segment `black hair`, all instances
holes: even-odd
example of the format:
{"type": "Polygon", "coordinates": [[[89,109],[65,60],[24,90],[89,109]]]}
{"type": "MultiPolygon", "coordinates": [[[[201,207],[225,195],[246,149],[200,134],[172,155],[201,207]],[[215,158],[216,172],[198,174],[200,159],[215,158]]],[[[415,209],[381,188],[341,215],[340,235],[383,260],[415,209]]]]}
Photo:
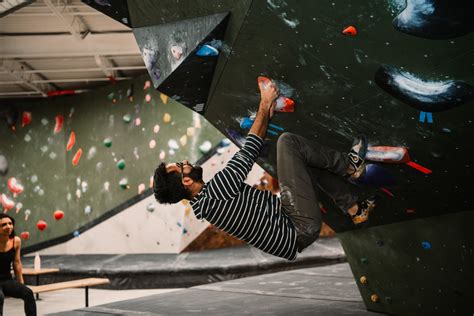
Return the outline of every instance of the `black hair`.
{"type": "Polygon", "coordinates": [[[162,204],[171,204],[176,203],[184,199],[192,200],[192,196],[191,192],[183,185],[182,181],[182,177],[180,173],[174,172],[167,173],[165,163],[161,163],[155,170],[154,177],[154,184],[153,186],[155,199],[162,204]]]}
{"type": "MultiPolygon", "coordinates": [[[[2,213],[0,213],[0,221],[3,218],[8,218],[12,221],[13,229],[15,226],[15,222],[14,218],[13,218],[10,216],[6,214],[2,213]]],[[[15,237],[16,233],[15,235],[15,231],[14,228],[9,236],[9,238],[11,238],[15,237]]]]}

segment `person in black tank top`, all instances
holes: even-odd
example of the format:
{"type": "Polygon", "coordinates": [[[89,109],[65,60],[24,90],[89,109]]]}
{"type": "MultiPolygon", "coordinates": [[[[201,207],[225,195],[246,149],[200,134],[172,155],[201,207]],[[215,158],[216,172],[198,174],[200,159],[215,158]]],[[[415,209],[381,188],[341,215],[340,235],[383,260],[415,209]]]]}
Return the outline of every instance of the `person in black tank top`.
{"type": "Polygon", "coordinates": [[[31,289],[24,285],[20,255],[21,239],[15,236],[14,227],[14,219],[8,215],[0,213],[0,316],[4,315],[3,314],[4,297],[7,296],[18,298],[24,300],[24,308],[26,316],[31,316],[36,315],[36,305],[33,293],[31,289]],[[15,275],[15,279],[12,278],[11,271],[12,265],[15,275]]]}

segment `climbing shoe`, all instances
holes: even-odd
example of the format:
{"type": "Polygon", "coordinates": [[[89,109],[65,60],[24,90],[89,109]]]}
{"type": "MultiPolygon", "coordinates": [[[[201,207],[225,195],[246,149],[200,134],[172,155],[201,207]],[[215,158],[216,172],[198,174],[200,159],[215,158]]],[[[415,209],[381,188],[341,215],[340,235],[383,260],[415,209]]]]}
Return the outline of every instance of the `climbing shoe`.
{"type": "Polygon", "coordinates": [[[370,212],[374,209],[376,205],[376,201],[377,197],[373,196],[365,200],[357,202],[358,208],[358,210],[356,214],[350,216],[354,224],[358,225],[367,221],[369,217],[370,212]]]}
{"type": "Polygon", "coordinates": [[[364,173],[365,169],[365,165],[364,161],[367,153],[368,144],[367,139],[365,135],[361,135],[354,140],[353,144],[349,153],[348,152],[349,161],[348,176],[352,179],[356,179],[360,177],[364,173]]]}

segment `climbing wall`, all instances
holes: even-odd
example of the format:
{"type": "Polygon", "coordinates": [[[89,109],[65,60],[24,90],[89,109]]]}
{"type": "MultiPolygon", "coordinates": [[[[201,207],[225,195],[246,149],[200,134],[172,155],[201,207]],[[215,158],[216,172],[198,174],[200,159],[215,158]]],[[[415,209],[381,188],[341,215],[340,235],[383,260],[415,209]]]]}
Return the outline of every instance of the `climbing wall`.
{"type": "Polygon", "coordinates": [[[453,255],[453,261],[474,262],[472,253],[473,241],[462,221],[472,216],[474,199],[470,183],[474,173],[472,163],[474,144],[468,136],[473,134],[474,62],[474,1],[423,0],[353,1],[349,2],[280,0],[255,1],[195,0],[128,1],[131,26],[135,33],[156,88],[164,91],[173,85],[172,74],[181,74],[183,90],[175,89],[171,97],[202,114],[238,145],[250,126],[258,104],[257,77],[266,76],[276,82],[286,100],[286,111],[275,115],[266,140],[267,146],[258,164],[275,175],[276,158],[275,146],[278,135],[286,131],[296,133],[341,151],[348,151],[355,136],[362,133],[368,136],[370,147],[366,176],[353,186],[354,194],[362,198],[375,194],[379,196],[376,209],[365,227],[355,227],[332,202],[330,198],[321,194],[323,219],[339,233],[356,277],[367,275],[370,287],[361,287],[361,292],[369,310],[399,314],[415,310],[419,313],[439,314],[473,310],[467,304],[472,294],[466,293],[473,272],[440,259],[453,255]],[[459,295],[454,311],[449,305],[438,304],[434,291],[444,293],[449,298],[459,295]],[[458,283],[444,282],[435,287],[440,271],[448,271],[458,283]],[[424,277],[405,278],[403,285],[399,282],[401,273],[386,268],[389,263],[407,271],[407,275],[424,277]],[[163,30],[168,30],[169,38],[182,39],[168,44],[161,41],[163,30]],[[194,41],[181,36],[186,26],[194,41]],[[200,81],[198,92],[186,87],[200,81]],[[409,264],[422,257],[425,264],[409,264]],[[359,265],[361,258],[367,258],[369,264],[359,265]],[[160,45],[151,45],[155,38],[160,45]],[[416,295],[406,289],[416,289],[416,295]],[[202,69],[194,65],[201,62],[202,69]]]}
{"type": "MultiPolygon", "coordinates": [[[[152,193],[151,180],[155,168],[162,161],[180,161],[184,159],[196,162],[225,137],[199,115],[153,89],[151,81],[147,78],[142,77],[132,81],[112,84],[89,93],[37,101],[18,101],[1,104],[0,145],[0,200],[3,210],[16,219],[16,232],[23,237],[23,253],[39,249],[80,237],[86,231],[148,196],[152,193]]],[[[155,205],[142,204],[137,211],[145,218],[155,211],[155,205]]],[[[154,238],[159,240],[164,231],[157,231],[154,238]]],[[[119,232],[125,239],[126,230],[119,232]]],[[[174,224],[173,229],[180,229],[174,224]]]]}

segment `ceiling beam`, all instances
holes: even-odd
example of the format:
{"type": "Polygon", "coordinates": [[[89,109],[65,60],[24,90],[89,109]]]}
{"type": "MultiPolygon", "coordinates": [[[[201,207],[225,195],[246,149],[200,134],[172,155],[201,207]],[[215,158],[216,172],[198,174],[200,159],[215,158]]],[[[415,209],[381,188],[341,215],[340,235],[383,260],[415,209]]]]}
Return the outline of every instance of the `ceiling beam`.
{"type": "MultiPolygon", "coordinates": [[[[52,0],[43,0],[47,7],[52,11],[54,15],[58,17],[61,21],[68,29],[69,31],[76,39],[81,40],[85,38],[90,32],[83,19],[79,16],[75,16],[71,19],[63,14],[51,1],[52,0]]],[[[63,8],[66,8],[67,4],[66,6],[63,8]]]]}
{"type": "MultiPolygon", "coordinates": [[[[29,81],[32,84],[59,83],[64,83],[85,82],[103,82],[110,81],[110,78],[101,77],[99,78],[82,78],[60,79],[40,79],[29,81]]],[[[24,84],[24,80],[18,80],[16,81],[0,81],[0,85],[24,84]]],[[[117,81],[133,79],[133,77],[116,77],[118,78],[113,79],[117,81]]]]}
{"type": "Polygon", "coordinates": [[[102,56],[131,55],[135,55],[142,56],[132,33],[115,33],[113,34],[90,34],[80,42],[69,35],[62,34],[58,35],[50,35],[36,36],[32,35],[24,36],[0,36],[0,59],[20,59],[35,58],[80,57],[95,57],[98,53],[102,56]]]}
{"type": "Polygon", "coordinates": [[[39,74],[31,73],[27,74],[23,72],[26,70],[33,70],[31,67],[24,63],[13,60],[2,60],[0,66],[0,70],[4,70],[11,76],[17,80],[17,83],[27,87],[39,93],[44,97],[47,97],[47,92],[51,90],[55,90],[55,87],[47,82],[39,82],[39,80],[45,80],[45,78],[39,74]]]}
{"type": "Polygon", "coordinates": [[[113,66],[114,66],[111,61],[107,58],[98,54],[96,55],[95,56],[95,61],[105,75],[110,78],[114,78],[118,77],[118,71],[116,70],[112,70],[113,66]]]}
{"type": "MultiPolygon", "coordinates": [[[[24,72],[25,74],[30,73],[61,73],[82,72],[97,72],[104,71],[100,68],[66,68],[64,69],[45,69],[25,70],[24,72]]],[[[115,67],[106,68],[109,70],[145,70],[147,66],[117,66],[115,67]]],[[[4,74],[8,72],[6,71],[1,71],[0,69],[0,74],[4,74]]]]}

